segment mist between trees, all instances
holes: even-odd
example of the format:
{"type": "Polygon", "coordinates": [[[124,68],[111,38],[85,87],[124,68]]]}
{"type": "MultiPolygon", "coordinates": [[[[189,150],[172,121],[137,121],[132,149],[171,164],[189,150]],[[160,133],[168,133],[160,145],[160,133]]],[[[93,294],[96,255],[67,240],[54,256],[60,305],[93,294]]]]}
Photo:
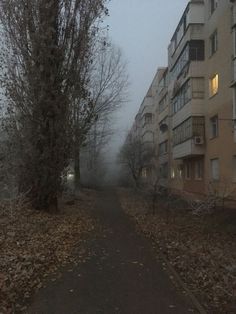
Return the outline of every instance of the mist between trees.
{"type": "Polygon", "coordinates": [[[79,188],[81,167],[80,162],[81,154],[86,154],[93,161],[92,165],[95,172],[99,167],[99,162],[103,148],[112,133],[111,126],[112,115],[122,104],[125,100],[128,83],[125,64],[122,59],[121,51],[114,46],[108,36],[108,31],[104,24],[104,20],[108,14],[105,0],[36,0],[32,1],[18,0],[0,0],[0,9],[1,31],[3,40],[0,59],[1,69],[2,107],[1,156],[1,190],[9,197],[16,197],[22,195],[28,198],[35,209],[56,212],[58,208],[58,200],[65,187],[64,183],[69,168],[73,167],[75,188],[79,188]]]}

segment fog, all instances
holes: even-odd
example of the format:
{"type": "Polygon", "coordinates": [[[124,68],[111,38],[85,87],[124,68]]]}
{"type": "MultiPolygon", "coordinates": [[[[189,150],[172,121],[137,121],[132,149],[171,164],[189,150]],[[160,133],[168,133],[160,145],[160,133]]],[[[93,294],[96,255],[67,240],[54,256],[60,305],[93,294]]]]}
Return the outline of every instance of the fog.
{"type": "Polygon", "coordinates": [[[136,113],[144,97],[158,67],[167,66],[167,49],[170,39],[174,32],[178,22],[188,2],[187,0],[174,0],[170,1],[156,0],[112,0],[109,5],[110,17],[105,21],[109,26],[109,34],[113,42],[121,48],[124,58],[127,62],[127,69],[130,80],[130,86],[128,92],[128,101],[116,115],[114,126],[115,131],[108,150],[109,159],[108,164],[112,166],[115,158],[114,157],[123,141],[128,130],[131,126],[136,113]]]}

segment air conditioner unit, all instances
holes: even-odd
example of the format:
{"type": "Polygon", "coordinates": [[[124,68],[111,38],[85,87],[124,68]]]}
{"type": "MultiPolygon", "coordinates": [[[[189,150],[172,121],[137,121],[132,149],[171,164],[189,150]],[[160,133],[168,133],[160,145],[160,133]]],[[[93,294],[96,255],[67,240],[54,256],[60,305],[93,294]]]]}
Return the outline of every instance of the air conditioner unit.
{"type": "Polygon", "coordinates": [[[194,139],[194,144],[196,145],[200,145],[204,144],[204,140],[203,136],[195,136],[194,139]]]}

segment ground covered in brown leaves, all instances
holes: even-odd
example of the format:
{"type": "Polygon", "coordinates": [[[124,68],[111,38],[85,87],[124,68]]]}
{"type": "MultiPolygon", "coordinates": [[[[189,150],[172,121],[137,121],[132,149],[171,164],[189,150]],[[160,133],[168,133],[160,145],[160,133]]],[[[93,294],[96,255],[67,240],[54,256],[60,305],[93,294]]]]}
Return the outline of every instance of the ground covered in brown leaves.
{"type": "Polygon", "coordinates": [[[236,213],[224,210],[220,210],[209,215],[199,217],[194,215],[188,210],[178,209],[167,211],[164,205],[160,204],[154,215],[150,209],[149,203],[141,196],[131,190],[120,189],[119,192],[121,203],[124,210],[135,219],[138,229],[142,231],[156,243],[158,247],[167,258],[183,280],[210,314],[236,314],[236,213]]]}
{"type": "Polygon", "coordinates": [[[78,262],[78,257],[83,258],[83,252],[84,248],[82,248],[86,233],[94,229],[94,221],[88,216],[87,209],[92,206],[94,199],[94,194],[89,190],[83,191],[79,199],[74,202],[69,202],[64,204],[60,213],[56,215],[51,215],[44,213],[34,211],[26,207],[21,207],[9,210],[6,207],[1,209],[0,214],[0,313],[24,312],[26,308],[24,305],[26,300],[36,291],[43,286],[45,279],[50,275],[58,275],[59,269],[63,266],[78,262]]]}

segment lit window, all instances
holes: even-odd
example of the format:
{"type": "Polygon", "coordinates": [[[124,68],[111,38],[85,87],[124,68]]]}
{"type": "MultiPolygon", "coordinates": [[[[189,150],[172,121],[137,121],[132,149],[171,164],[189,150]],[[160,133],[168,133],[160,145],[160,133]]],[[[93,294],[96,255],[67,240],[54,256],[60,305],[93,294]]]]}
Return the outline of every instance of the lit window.
{"type": "Polygon", "coordinates": [[[220,175],[219,172],[219,159],[211,159],[211,174],[212,180],[219,180],[220,175]]]}
{"type": "Polygon", "coordinates": [[[218,128],[218,116],[215,116],[210,119],[211,133],[211,138],[213,138],[217,137],[219,133],[218,128]]]}
{"type": "Polygon", "coordinates": [[[175,172],[175,168],[173,167],[172,166],[171,173],[171,177],[173,180],[176,176],[175,172]]]}
{"type": "Polygon", "coordinates": [[[142,176],[143,178],[147,178],[147,170],[148,169],[144,168],[142,170],[142,176]]]}
{"type": "Polygon", "coordinates": [[[203,164],[202,160],[198,160],[200,161],[196,161],[195,164],[195,179],[197,180],[201,180],[203,177],[203,164]]]}
{"type": "Polygon", "coordinates": [[[217,94],[219,86],[219,76],[220,75],[216,74],[210,79],[210,87],[209,85],[210,89],[209,87],[210,90],[209,91],[210,97],[215,96],[213,95],[217,94]]]}
{"type": "Polygon", "coordinates": [[[217,50],[218,46],[217,31],[215,31],[210,37],[210,56],[212,56],[217,50]]]}

